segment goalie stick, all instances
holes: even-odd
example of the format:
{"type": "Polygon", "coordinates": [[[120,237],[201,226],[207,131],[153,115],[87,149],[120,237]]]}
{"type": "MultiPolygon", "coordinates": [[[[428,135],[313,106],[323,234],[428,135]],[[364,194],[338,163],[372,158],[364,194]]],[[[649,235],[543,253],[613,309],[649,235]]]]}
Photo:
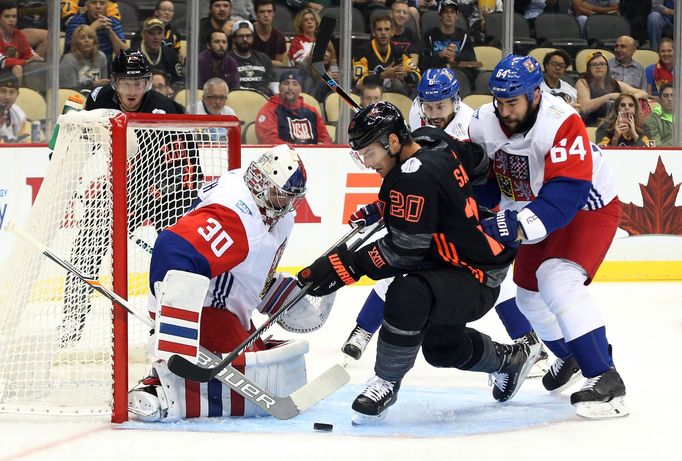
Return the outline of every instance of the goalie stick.
{"type": "Polygon", "coordinates": [[[333,33],[337,20],[335,17],[327,16],[323,16],[319,25],[314,45],[312,52],[311,65],[313,69],[324,82],[335,92],[357,113],[362,108],[350,96],[327,72],[324,66],[324,56],[329,42],[333,33]]]}
{"type": "MultiPolygon", "coordinates": [[[[266,330],[280,319],[290,308],[307,295],[308,291],[313,287],[310,283],[303,286],[300,292],[290,301],[273,314],[257,329],[229,354],[221,360],[218,365],[206,368],[199,364],[195,364],[183,357],[178,355],[171,356],[168,360],[168,368],[175,374],[189,380],[201,382],[207,382],[216,377],[221,371],[225,367],[230,364],[259,338],[266,330]]],[[[352,251],[356,249],[373,235],[377,231],[383,227],[383,221],[379,221],[372,230],[354,242],[349,249],[352,251]]],[[[363,226],[358,226],[345,235],[328,249],[324,254],[326,254],[338,246],[345,243],[358,233],[363,230],[363,226]]]]}
{"type": "MultiPolygon", "coordinates": [[[[288,396],[278,397],[265,390],[227,363],[221,367],[215,378],[223,383],[239,394],[276,418],[282,420],[291,419],[325,398],[344,386],[351,379],[348,373],[341,365],[336,364],[312,381],[306,384],[288,396]]],[[[81,272],[80,270],[51,251],[44,244],[9,221],[4,229],[12,232],[37,248],[49,259],[77,277],[96,291],[115,303],[149,327],[154,329],[155,323],[145,312],[141,312],[127,301],[101,284],[97,279],[81,272]]],[[[221,364],[221,358],[200,346],[199,351],[199,363],[210,366],[216,366],[221,364]]]]}

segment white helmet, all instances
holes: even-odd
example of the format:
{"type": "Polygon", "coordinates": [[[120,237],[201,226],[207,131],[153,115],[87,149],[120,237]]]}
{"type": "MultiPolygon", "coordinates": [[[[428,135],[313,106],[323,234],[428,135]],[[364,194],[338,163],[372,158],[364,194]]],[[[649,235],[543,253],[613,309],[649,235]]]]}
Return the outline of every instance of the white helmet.
{"type": "Polygon", "coordinates": [[[283,216],[292,211],[301,203],[305,194],[307,175],[303,164],[298,154],[287,145],[278,145],[263,154],[259,159],[252,161],[245,173],[245,181],[250,190],[261,213],[265,224],[271,227],[283,216]]]}

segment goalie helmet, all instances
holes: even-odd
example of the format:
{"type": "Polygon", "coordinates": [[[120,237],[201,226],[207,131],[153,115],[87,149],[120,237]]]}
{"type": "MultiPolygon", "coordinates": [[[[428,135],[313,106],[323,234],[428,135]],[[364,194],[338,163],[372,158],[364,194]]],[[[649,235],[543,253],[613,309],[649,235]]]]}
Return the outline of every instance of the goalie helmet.
{"type": "Polygon", "coordinates": [[[495,68],[489,80],[489,87],[493,96],[497,98],[512,98],[524,94],[531,103],[533,100],[535,89],[540,87],[543,80],[543,75],[540,69],[540,66],[536,60],[530,56],[522,56],[509,54],[500,61],[495,68]]]}
{"type": "Polygon", "coordinates": [[[263,218],[264,223],[271,228],[281,217],[294,210],[302,201],[306,191],[307,173],[298,153],[287,145],[279,145],[264,153],[260,158],[251,162],[245,173],[245,181],[251,192],[263,218]]]}

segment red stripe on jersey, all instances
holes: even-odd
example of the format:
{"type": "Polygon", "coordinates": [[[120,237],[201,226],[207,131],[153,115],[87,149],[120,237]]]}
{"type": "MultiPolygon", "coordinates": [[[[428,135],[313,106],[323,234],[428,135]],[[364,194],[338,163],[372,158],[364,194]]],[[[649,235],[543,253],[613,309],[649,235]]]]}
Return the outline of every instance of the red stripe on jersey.
{"type": "Polygon", "coordinates": [[[167,317],[189,321],[197,323],[199,319],[199,313],[195,312],[163,305],[161,308],[162,316],[167,317]]]}
{"type": "Polygon", "coordinates": [[[200,404],[200,383],[195,381],[185,380],[185,391],[186,413],[186,417],[189,418],[199,417],[201,405],[200,404]]]}
{"type": "Polygon", "coordinates": [[[578,114],[571,114],[562,124],[557,132],[553,142],[553,147],[545,155],[545,169],[543,181],[545,183],[556,177],[564,177],[588,181],[592,181],[592,171],[593,167],[592,154],[589,138],[584,123],[578,114]]]}
{"type": "Polygon", "coordinates": [[[235,211],[218,204],[212,204],[193,211],[185,216],[169,229],[189,242],[197,252],[207,260],[211,269],[211,278],[230,270],[246,259],[249,251],[248,240],[245,229],[240,217],[235,211]]]}

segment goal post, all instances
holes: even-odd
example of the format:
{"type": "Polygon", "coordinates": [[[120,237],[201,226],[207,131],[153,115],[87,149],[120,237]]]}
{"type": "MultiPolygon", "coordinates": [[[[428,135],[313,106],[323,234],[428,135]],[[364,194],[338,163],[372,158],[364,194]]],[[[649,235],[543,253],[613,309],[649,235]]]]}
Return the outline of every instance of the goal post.
{"type": "MultiPolygon", "coordinates": [[[[125,113],[108,110],[68,112],[59,118],[59,133],[49,167],[28,218],[22,227],[61,257],[139,307],[147,309],[149,292],[148,271],[154,240],[160,231],[174,224],[196,199],[200,187],[228,170],[240,167],[240,124],[235,116],[215,116],[125,113]]],[[[128,325],[126,312],[90,290],[86,285],[44,257],[32,246],[14,238],[10,256],[0,270],[0,413],[83,416],[110,415],[113,422],[127,421],[127,390],[148,371],[145,348],[149,333],[138,321],[128,325]]]]}

